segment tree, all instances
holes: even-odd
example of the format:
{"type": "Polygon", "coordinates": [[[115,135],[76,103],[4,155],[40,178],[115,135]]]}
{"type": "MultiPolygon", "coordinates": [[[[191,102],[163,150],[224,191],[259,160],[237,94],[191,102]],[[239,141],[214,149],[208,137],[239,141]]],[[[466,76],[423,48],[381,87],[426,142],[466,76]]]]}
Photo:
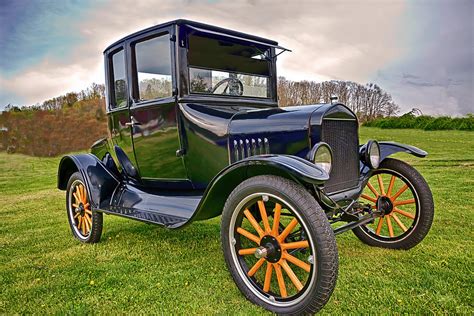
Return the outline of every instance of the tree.
{"type": "Polygon", "coordinates": [[[399,108],[392,99],[391,95],[386,92],[377,85],[373,83],[369,83],[365,85],[349,81],[339,81],[335,80],[318,83],[313,81],[302,81],[298,82],[290,81],[283,77],[279,77],[278,82],[279,105],[283,106],[312,104],[324,102],[330,102],[330,97],[334,95],[338,96],[338,101],[344,104],[357,114],[360,119],[364,121],[385,115],[392,116],[398,112],[399,108]]]}

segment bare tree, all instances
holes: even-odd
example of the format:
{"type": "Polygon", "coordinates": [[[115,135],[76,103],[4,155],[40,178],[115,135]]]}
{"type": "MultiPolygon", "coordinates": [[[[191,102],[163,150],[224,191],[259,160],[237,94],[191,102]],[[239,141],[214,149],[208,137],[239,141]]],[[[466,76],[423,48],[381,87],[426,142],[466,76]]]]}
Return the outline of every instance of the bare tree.
{"type": "Polygon", "coordinates": [[[362,121],[373,119],[384,115],[393,116],[399,111],[399,107],[394,102],[391,96],[377,85],[373,83],[369,83],[365,85],[349,81],[336,81],[336,80],[319,83],[312,81],[303,81],[297,82],[288,80],[284,77],[280,77],[278,83],[279,105],[284,106],[312,104],[323,102],[329,102],[331,95],[338,95],[338,101],[344,104],[353,110],[359,117],[362,121]]]}

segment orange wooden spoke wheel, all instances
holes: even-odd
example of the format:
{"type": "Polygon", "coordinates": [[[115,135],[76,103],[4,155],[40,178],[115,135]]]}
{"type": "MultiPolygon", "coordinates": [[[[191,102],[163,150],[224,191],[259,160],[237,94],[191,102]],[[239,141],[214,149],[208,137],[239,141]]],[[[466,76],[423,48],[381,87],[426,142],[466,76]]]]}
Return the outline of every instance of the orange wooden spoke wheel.
{"type": "Polygon", "coordinates": [[[238,261],[249,279],[257,290],[279,300],[293,299],[301,293],[310,280],[314,259],[306,231],[300,220],[283,201],[265,194],[256,197],[248,203],[237,218],[235,228],[235,250],[238,255],[238,261]]]}
{"type": "Polygon", "coordinates": [[[412,185],[402,176],[390,170],[379,170],[369,180],[366,187],[362,193],[360,201],[365,204],[370,204],[373,209],[377,209],[377,202],[385,215],[375,220],[373,224],[369,224],[365,226],[366,233],[379,240],[400,240],[409,234],[414,228],[417,221],[419,210],[419,205],[417,197],[412,185]]]}
{"type": "Polygon", "coordinates": [[[92,227],[92,213],[87,193],[87,191],[83,182],[79,180],[75,180],[71,186],[70,193],[71,195],[69,200],[71,204],[70,206],[70,210],[74,225],[75,231],[81,236],[86,237],[90,234],[92,227]]]}

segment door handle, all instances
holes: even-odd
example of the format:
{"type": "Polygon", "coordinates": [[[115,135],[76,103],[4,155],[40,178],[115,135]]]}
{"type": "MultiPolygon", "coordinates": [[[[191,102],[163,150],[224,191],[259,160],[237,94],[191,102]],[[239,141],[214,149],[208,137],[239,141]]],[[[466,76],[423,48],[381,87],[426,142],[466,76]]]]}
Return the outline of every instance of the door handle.
{"type": "Polygon", "coordinates": [[[136,121],[133,116],[131,116],[131,120],[130,122],[126,122],[125,125],[125,126],[130,127],[132,127],[136,125],[141,125],[141,123],[136,121]]]}

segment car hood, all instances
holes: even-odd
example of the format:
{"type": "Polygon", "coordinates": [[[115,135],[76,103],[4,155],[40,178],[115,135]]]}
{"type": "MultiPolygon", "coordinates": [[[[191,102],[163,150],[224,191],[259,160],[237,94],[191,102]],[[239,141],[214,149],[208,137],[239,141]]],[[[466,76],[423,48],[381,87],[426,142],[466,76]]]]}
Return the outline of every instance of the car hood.
{"type": "Polygon", "coordinates": [[[309,105],[307,106],[297,106],[246,110],[238,112],[232,117],[228,127],[228,132],[231,135],[246,134],[265,134],[271,132],[293,132],[299,130],[309,130],[311,114],[320,106],[316,105],[309,105]]]}
{"type": "Polygon", "coordinates": [[[301,157],[305,157],[311,145],[310,128],[312,114],[320,105],[310,105],[308,106],[297,106],[278,108],[254,109],[237,112],[231,119],[228,126],[229,144],[230,156],[232,162],[257,154],[282,154],[295,155],[301,157]]]}

